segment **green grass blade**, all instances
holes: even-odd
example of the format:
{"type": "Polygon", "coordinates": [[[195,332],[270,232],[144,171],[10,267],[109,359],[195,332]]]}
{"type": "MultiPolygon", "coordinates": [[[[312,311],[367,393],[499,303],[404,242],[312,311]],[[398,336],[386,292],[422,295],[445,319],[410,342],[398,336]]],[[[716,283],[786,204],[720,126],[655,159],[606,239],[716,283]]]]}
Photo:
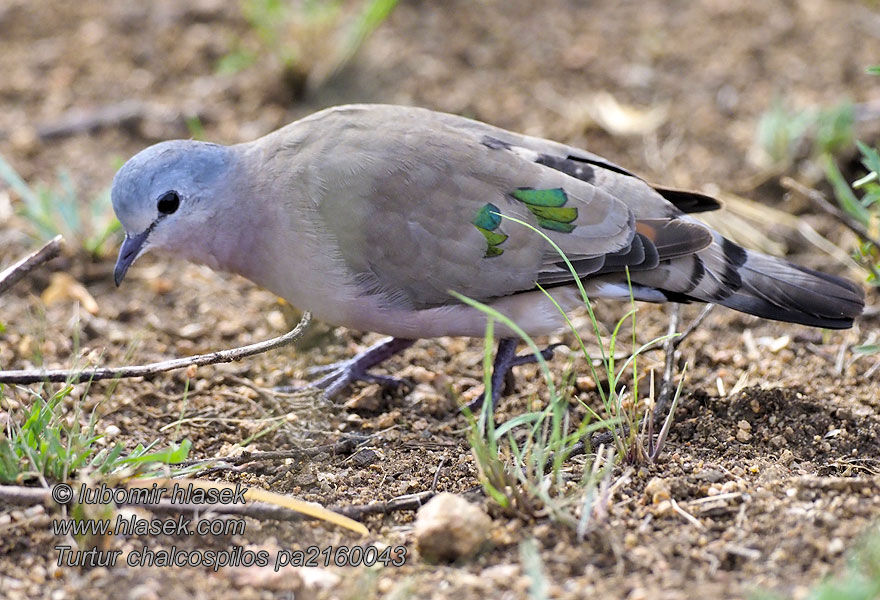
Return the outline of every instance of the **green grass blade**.
{"type": "Polygon", "coordinates": [[[871,218],[871,213],[860,202],[853,192],[850,186],[841,173],[834,159],[829,156],[825,156],[824,162],[826,177],[832,185],[835,195],[839,203],[843,210],[855,218],[865,226],[869,225],[871,218]]]}

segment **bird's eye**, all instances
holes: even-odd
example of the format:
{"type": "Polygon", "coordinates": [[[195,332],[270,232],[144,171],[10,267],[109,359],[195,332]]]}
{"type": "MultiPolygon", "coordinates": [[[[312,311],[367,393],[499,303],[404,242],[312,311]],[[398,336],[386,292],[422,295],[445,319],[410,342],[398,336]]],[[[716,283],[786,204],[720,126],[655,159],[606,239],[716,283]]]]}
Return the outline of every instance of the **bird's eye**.
{"type": "Polygon", "coordinates": [[[180,202],[179,195],[174,191],[169,191],[159,198],[157,204],[157,208],[160,213],[164,215],[168,215],[173,213],[178,209],[180,202]]]}

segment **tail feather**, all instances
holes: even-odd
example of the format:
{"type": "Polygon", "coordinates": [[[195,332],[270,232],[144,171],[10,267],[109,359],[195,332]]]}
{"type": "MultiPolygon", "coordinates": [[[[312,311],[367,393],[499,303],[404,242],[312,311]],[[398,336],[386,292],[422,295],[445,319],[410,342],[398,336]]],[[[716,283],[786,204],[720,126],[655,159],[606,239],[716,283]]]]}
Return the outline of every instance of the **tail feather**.
{"type": "Polygon", "coordinates": [[[738,270],[743,284],[731,295],[716,302],[731,308],[765,318],[813,326],[840,329],[851,327],[854,318],[860,315],[864,306],[864,291],[844,278],[822,273],[775,258],[749,252],[747,260],[738,270]]]}
{"type": "MultiPolygon", "coordinates": [[[[679,302],[695,301],[715,303],[743,312],[765,318],[825,328],[842,329],[851,327],[854,319],[861,314],[864,306],[864,292],[861,287],[843,278],[795,265],[784,260],[749,251],[714,233],[714,241],[710,246],[693,254],[661,262],[657,268],[632,274],[632,282],[642,288],[661,292],[665,300],[679,302]]],[[[656,302],[654,294],[641,294],[647,300],[656,302]]]]}

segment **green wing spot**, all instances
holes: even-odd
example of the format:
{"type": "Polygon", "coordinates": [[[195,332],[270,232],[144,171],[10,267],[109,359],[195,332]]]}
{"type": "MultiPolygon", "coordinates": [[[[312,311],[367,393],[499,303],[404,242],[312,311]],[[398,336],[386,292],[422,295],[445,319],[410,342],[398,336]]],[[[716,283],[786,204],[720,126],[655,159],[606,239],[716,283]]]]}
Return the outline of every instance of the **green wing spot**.
{"type": "Polygon", "coordinates": [[[483,227],[477,226],[477,228],[483,234],[487,241],[490,246],[495,246],[499,245],[505,241],[508,237],[508,235],[501,233],[494,232],[487,230],[483,227]]]}
{"type": "Polygon", "coordinates": [[[545,189],[541,190],[530,188],[517,188],[512,194],[516,199],[527,204],[531,208],[532,206],[549,207],[560,207],[566,204],[568,198],[565,192],[562,188],[545,189]]]}
{"type": "Polygon", "coordinates": [[[503,249],[496,247],[508,239],[508,235],[493,230],[498,228],[501,222],[500,210],[493,204],[487,203],[478,210],[476,217],[472,220],[472,224],[483,234],[487,242],[487,248],[484,258],[499,256],[503,253],[503,249]]]}
{"type": "Polygon", "coordinates": [[[494,204],[488,203],[481,207],[476,216],[472,221],[472,224],[482,229],[491,231],[498,227],[501,222],[500,211],[494,204]]]}
{"type": "Polygon", "coordinates": [[[570,233],[577,227],[569,223],[565,223],[553,220],[546,219],[538,217],[538,225],[543,228],[563,233],[570,233]]]}
{"type": "Polygon", "coordinates": [[[573,207],[556,207],[530,206],[529,209],[539,220],[543,219],[563,223],[570,223],[577,219],[578,213],[577,208],[573,207]]]}
{"type": "Polygon", "coordinates": [[[563,207],[567,202],[568,198],[564,190],[560,188],[538,190],[530,188],[519,188],[511,193],[514,198],[524,203],[533,215],[537,218],[539,226],[545,229],[565,233],[570,233],[577,227],[572,223],[578,218],[578,211],[576,207],[563,207]]]}

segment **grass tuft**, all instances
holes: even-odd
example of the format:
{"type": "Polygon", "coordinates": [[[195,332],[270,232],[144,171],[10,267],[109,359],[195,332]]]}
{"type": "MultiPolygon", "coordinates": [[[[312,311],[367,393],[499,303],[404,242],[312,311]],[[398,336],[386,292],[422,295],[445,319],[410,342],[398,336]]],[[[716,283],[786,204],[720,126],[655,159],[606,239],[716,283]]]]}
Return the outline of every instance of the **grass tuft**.
{"type": "Polygon", "coordinates": [[[0,385],[0,405],[8,410],[5,432],[0,432],[0,482],[20,484],[39,479],[42,483],[66,481],[76,475],[84,475],[105,477],[123,475],[153,475],[167,470],[167,466],[182,462],[188,458],[191,444],[187,439],[159,450],[157,441],[145,446],[141,443],[127,453],[121,442],[108,447],[101,447],[102,434],[98,433],[98,402],[83,424],[82,401],[88,394],[89,384],[79,401],[70,397],[75,387],[71,384],[66,384],[53,393],[43,393],[21,387],[32,398],[29,406],[19,408],[18,404],[6,401],[5,387],[0,385]],[[72,409],[64,409],[72,400],[72,409]]]}
{"type": "MultiPolygon", "coordinates": [[[[600,328],[584,287],[564,252],[545,234],[523,221],[504,216],[508,220],[527,227],[542,236],[559,254],[570,269],[592,323],[601,358],[595,361],[582,338],[559,303],[547,290],[541,289],[567,322],[589,366],[604,408],[600,415],[580,398],[573,397],[571,384],[557,385],[536,343],[519,325],[492,307],[452,291],[459,300],[485,313],[487,317],[483,363],[485,396],[490,399],[493,348],[497,323],[522,340],[534,355],[545,382],[549,399],[543,409],[521,414],[496,427],[489,401],[485,402],[479,416],[464,409],[469,425],[468,436],[483,488],[499,506],[526,517],[547,517],[575,528],[581,538],[604,514],[610,495],[612,474],[619,460],[635,463],[656,460],[668,429],[666,424],[657,443],[646,442],[638,427],[641,414],[652,411],[653,403],[639,401],[637,359],[647,348],[669,337],[665,335],[639,347],[636,340],[636,310],[630,284],[631,309],[618,321],[607,344],[603,342],[600,328]],[[590,435],[601,430],[611,431],[614,441],[613,448],[600,448],[582,464],[578,476],[569,458],[578,443],[589,443],[590,435]],[[632,322],[632,353],[621,365],[616,364],[615,355],[622,339],[622,325],[630,318],[632,322]],[[631,368],[633,382],[632,391],[620,384],[631,368]],[[607,390],[602,387],[597,361],[608,384],[607,390]],[[581,407],[584,417],[573,416],[572,405],[581,407]]],[[[673,405],[677,402],[681,389],[680,382],[673,405]]],[[[628,471],[617,480],[628,477],[628,471]]]]}

